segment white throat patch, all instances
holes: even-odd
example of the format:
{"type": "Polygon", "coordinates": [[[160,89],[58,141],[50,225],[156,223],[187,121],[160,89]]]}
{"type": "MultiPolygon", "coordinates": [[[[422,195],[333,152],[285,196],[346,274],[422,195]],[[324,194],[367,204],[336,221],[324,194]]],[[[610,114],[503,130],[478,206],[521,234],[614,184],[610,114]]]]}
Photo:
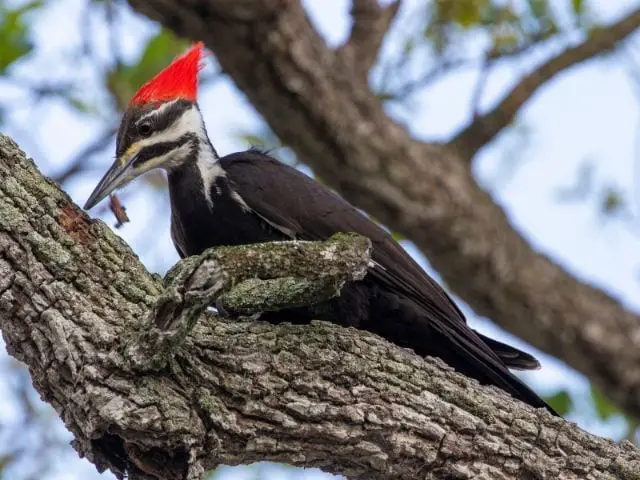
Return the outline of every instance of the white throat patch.
{"type": "Polygon", "coordinates": [[[192,107],[189,111],[185,112],[184,117],[188,115],[195,117],[190,120],[196,123],[192,131],[197,132],[198,144],[199,145],[196,165],[200,172],[203,183],[205,197],[211,209],[213,206],[213,201],[211,197],[211,190],[216,183],[217,178],[227,176],[219,163],[219,159],[210,144],[202,117],[196,107],[192,107]]]}
{"type": "MultiPolygon", "coordinates": [[[[140,149],[152,145],[165,142],[170,143],[178,140],[186,134],[196,134],[198,145],[198,153],[196,164],[203,182],[204,194],[209,206],[213,207],[213,201],[211,195],[211,190],[214,186],[217,178],[226,175],[219,163],[217,156],[208,139],[203,120],[198,108],[194,105],[184,111],[180,117],[167,128],[140,141],[140,149]]],[[[157,168],[168,170],[179,167],[190,153],[191,144],[185,144],[171,152],[149,161],[145,166],[145,171],[157,168]]],[[[155,110],[144,115],[136,123],[155,115],[161,114],[165,110],[174,102],[168,102],[155,110]]]]}

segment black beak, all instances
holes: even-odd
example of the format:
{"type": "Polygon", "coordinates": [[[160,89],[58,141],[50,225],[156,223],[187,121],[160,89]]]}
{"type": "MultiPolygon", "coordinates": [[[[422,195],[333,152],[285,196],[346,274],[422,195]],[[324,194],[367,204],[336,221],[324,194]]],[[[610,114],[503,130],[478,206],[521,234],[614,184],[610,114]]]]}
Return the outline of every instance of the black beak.
{"type": "Polygon", "coordinates": [[[83,208],[87,210],[92,208],[103,199],[119,187],[126,183],[129,180],[128,175],[135,160],[138,155],[134,155],[125,165],[121,166],[119,160],[116,160],[97,185],[86,202],[83,208]]]}

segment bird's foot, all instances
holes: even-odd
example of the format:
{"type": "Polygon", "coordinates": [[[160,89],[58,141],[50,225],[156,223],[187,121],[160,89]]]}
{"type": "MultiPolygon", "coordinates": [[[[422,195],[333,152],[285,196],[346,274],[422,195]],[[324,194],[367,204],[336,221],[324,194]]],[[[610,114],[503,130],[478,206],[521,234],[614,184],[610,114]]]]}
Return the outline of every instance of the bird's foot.
{"type": "Polygon", "coordinates": [[[219,319],[228,321],[244,323],[245,322],[254,322],[258,320],[263,313],[259,312],[247,315],[246,313],[241,313],[228,306],[224,300],[224,296],[217,299],[214,307],[217,312],[219,319]]]}

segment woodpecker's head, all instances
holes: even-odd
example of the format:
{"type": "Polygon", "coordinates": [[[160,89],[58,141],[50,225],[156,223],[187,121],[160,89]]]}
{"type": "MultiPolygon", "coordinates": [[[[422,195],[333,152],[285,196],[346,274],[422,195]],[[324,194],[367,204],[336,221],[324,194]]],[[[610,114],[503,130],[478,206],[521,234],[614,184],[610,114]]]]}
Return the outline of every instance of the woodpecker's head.
{"type": "Polygon", "coordinates": [[[148,82],[141,87],[131,100],[121,122],[116,141],[116,160],[93,191],[85,205],[85,209],[91,208],[116,189],[123,186],[135,178],[155,168],[170,169],[180,165],[193,156],[201,140],[207,141],[203,122],[196,101],[197,97],[198,73],[202,66],[202,43],[197,43],[148,82]]]}

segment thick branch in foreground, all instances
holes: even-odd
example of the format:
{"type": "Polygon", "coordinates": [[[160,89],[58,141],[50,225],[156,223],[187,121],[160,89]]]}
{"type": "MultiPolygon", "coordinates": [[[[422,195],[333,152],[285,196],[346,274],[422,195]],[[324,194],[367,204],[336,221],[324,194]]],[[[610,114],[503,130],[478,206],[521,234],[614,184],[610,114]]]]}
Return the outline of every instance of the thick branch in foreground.
{"type": "Polygon", "coordinates": [[[366,274],[370,260],[371,243],[368,239],[354,234],[336,234],[324,242],[291,241],[211,249],[198,256],[189,257],[175,265],[165,278],[165,291],[158,299],[139,330],[140,334],[132,337],[127,344],[124,354],[138,370],[151,370],[163,368],[191,330],[200,316],[212,305],[236,315],[251,316],[262,313],[318,304],[337,296],[346,282],[362,280],[366,274]]]}
{"type": "MultiPolygon", "coordinates": [[[[225,322],[203,313],[164,369],[146,374],[131,369],[122,347],[146,325],[145,319],[165,293],[160,281],[145,270],[128,247],[101,222],[89,220],[54,183],[44,179],[11,141],[0,135],[0,326],[10,354],[26,363],[41,397],[51,403],[75,437],[74,446],[101,470],[108,468],[120,477],[144,479],[201,479],[205,471],[221,463],[234,464],[271,460],[322,469],[356,479],[491,478],[636,479],[640,466],[640,454],[628,441],[619,446],[586,433],[543,410],[535,410],[490,387],[482,387],[435,360],[424,360],[369,333],[319,322],[304,326],[225,322]]],[[[195,271],[188,266],[208,261],[206,256],[183,263],[179,271],[195,271]]],[[[300,247],[292,243],[276,246],[294,251],[300,247]]],[[[256,267],[259,259],[248,260],[256,267]]]]}
{"type": "Polygon", "coordinates": [[[215,53],[222,68],[229,74],[283,142],[293,147],[302,160],[311,166],[324,182],[337,189],[345,198],[416,243],[450,287],[476,311],[529,342],[559,358],[591,378],[619,406],[640,418],[640,376],[635,374],[640,363],[640,319],[612,297],[569,275],[565,270],[537,251],[514,229],[501,209],[474,180],[467,158],[451,146],[418,142],[386,115],[378,98],[359,77],[340,61],[314,29],[298,0],[263,0],[200,0],[187,3],[171,0],[129,0],[135,8],[184,36],[204,41],[215,53]]]}
{"type": "Polygon", "coordinates": [[[640,25],[640,9],[637,9],[610,26],[593,30],[585,41],[554,56],[523,77],[519,82],[491,111],[474,119],[472,123],[455,137],[451,143],[469,163],[478,150],[487,144],[512,122],[523,105],[544,85],[557,75],[585,61],[613,50],[617,44],[631,35],[640,25]]]}

